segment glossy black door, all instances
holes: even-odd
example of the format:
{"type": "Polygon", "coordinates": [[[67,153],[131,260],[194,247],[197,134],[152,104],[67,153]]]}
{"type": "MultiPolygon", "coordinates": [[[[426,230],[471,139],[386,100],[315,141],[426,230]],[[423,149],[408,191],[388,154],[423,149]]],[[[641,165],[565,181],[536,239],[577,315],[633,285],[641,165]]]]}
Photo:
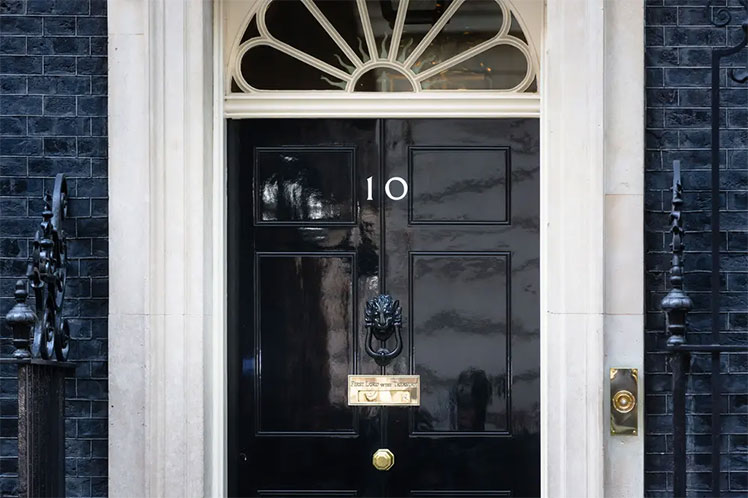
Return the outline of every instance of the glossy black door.
{"type": "Polygon", "coordinates": [[[539,494],[538,123],[532,120],[249,120],[228,122],[229,192],[229,478],[231,494],[245,496],[530,496],[539,494]],[[346,402],[346,375],[377,372],[421,374],[422,404],[418,409],[350,408],[346,402]],[[405,349],[393,363],[382,370],[364,352],[363,308],[365,300],[381,292],[393,294],[402,303],[405,349]],[[395,455],[395,466],[388,472],[377,471],[371,464],[372,452],[387,446],[395,455]],[[393,176],[403,179],[390,181],[390,198],[385,193],[384,185],[393,176]],[[397,201],[404,185],[409,193],[397,201]]]}

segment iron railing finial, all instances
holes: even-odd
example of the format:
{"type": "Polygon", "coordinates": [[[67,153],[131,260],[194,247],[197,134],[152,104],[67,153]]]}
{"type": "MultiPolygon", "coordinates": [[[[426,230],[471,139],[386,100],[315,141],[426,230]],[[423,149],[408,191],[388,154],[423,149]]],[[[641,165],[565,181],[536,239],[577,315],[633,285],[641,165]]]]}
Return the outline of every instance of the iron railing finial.
{"type": "Polygon", "coordinates": [[[684,250],[683,237],[684,233],[681,215],[683,202],[680,169],[680,161],[675,160],[673,165],[672,204],[670,215],[670,231],[672,235],[672,260],[670,274],[671,289],[661,302],[662,308],[665,312],[667,318],[668,346],[674,346],[685,344],[686,318],[687,314],[693,307],[692,301],[683,289],[683,254],[684,250]]]}
{"type": "Polygon", "coordinates": [[[671,352],[672,390],[673,410],[672,414],[673,434],[673,493],[675,497],[686,496],[686,378],[690,361],[690,353],[682,347],[686,345],[686,324],[687,314],[693,307],[693,303],[684,290],[684,281],[683,254],[684,250],[683,237],[684,233],[682,219],[683,193],[680,170],[680,161],[675,160],[673,165],[672,201],[670,217],[670,231],[672,235],[672,260],[670,274],[671,289],[661,302],[662,308],[666,315],[666,327],[668,335],[667,345],[671,352]]]}

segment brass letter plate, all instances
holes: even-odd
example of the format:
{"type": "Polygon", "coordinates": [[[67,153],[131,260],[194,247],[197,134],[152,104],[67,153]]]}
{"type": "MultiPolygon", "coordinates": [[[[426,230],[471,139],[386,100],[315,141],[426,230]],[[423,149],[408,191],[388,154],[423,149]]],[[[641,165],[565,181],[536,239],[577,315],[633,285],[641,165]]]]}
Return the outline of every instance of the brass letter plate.
{"type": "Polygon", "coordinates": [[[420,406],[420,375],[385,375],[381,376],[361,375],[348,375],[348,406],[420,406]]]}

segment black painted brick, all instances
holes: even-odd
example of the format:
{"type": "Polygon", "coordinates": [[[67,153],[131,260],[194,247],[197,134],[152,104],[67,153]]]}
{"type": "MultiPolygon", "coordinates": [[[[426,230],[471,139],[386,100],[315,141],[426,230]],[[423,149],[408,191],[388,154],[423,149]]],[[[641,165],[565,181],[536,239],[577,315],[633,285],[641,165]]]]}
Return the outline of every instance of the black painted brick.
{"type": "Polygon", "coordinates": [[[28,39],[28,53],[53,56],[60,55],[88,55],[90,51],[90,39],[86,38],[66,36],[62,37],[57,37],[43,36],[45,37],[31,38],[28,39]]]}
{"type": "Polygon", "coordinates": [[[44,115],[49,116],[76,116],[76,97],[72,96],[44,96],[44,115]]]}
{"type": "Polygon", "coordinates": [[[14,76],[4,76],[0,75],[0,94],[2,94],[4,100],[11,95],[24,94],[26,90],[26,80],[24,77],[14,76]]]}
{"type": "Polygon", "coordinates": [[[78,74],[85,75],[105,75],[107,72],[107,61],[106,57],[100,57],[84,57],[78,58],[78,74]]]}
{"type": "MultiPolygon", "coordinates": [[[[69,279],[65,307],[74,341],[70,357],[79,364],[75,377],[67,382],[66,479],[68,496],[107,496],[107,342],[108,272],[106,76],[107,29],[105,0],[0,0],[0,209],[0,353],[7,354],[11,349],[3,316],[12,304],[11,294],[15,280],[24,274],[30,239],[39,225],[43,189],[51,189],[53,176],[61,172],[68,174],[71,197],[69,207],[69,279]]],[[[0,496],[17,496],[17,414],[15,373],[9,368],[0,369],[0,496]]]]}
{"type": "Polygon", "coordinates": [[[19,36],[0,36],[0,54],[15,55],[21,55],[26,53],[27,49],[26,38],[19,36]]]}
{"type": "Polygon", "coordinates": [[[11,16],[2,15],[0,18],[0,34],[9,34],[26,36],[29,35],[38,35],[42,33],[42,18],[38,17],[24,16],[11,16]]]}
{"type": "Polygon", "coordinates": [[[28,0],[27,5],[27,13],[33,13],[59,15],[88,15],[90,11],[90,0],[28,0]]]}
{"type": "MultiPolygon", "coordinates": [[[[730,0],[734,26],[719,29],[710,24],[709,11],[702,0],[648,0],[646,10],[646,60],[647,113],[645,181],[646,300],[645,369],[647,376],[645,399],[645,487],[647,496],[670,496],[672,492],[672,408],[670,371],[664,347],[664,321],[659,303],[669,287],[666,283],[670,237],[666,232],[670,196],[672,160],[682,160],[685,193],[684,220],[686,231],[686,286],[697,308],[689,316],[689,338],[694,343],[710,341],[709,295],[711,262],[710,245],[710,191],[711,57],[713,48],[735,42],[737,21],[743,18],[742,11],[730,0]]],[[[722,246],[722,322],[724,342],[748,342],[748,157],[748,111],[748,87],[728,83],[724,68],[720,74],[722,110],[720,116],[724,151],[720,153],[721,174],[722,246]]],[[[723,415],[722,460],[724,496],[737,496],[746,491],[748,436],[747,398],[748,392],[748,354],[729,354],[722,357],[724,396],[719,400],[723,415]]],[[[694,354],[688,386],[688,478],[689,496],[709,496],[710,470],[710,357],[694,354]]],[[[743,67],[745,53],[725,60],[723,67],[743,67]]],[[[725,5],[722,0],[712,5],[725,5]]]]}
{"type": "Polygon", "coordinates": [[[46,75],[76,75],[76,57],[72,56],[49,56],[44,58],[44,67],[43,73],[46,75]]]}
{"type": "Polygon", "coordinates": [[[76,18],[72,16],[62,17],[46,17],[43,21],[43,27],[44,35],[60,35],[71,36],[76,34],[76,18]]]}
{"type": "Polygon", "coordinates": [[[90,78],[78,76],[40,76],[36,77],[28,77],[28,94],[38,94],[47,95],[51,94],[58,95],[85,95],[90,92],[91,84],[90,78]]]}
{"type": "Polygon", "coordinates": [[[41,74],[42,70],[42,56],[12,55],[2,55],[0,58],[0,74],[14,74],[18,75],[29,74],[41,74]]]}
{"type": "Polygon", "coordinates": [[[25,0],[0,0],[0,14],[23,14],[25,11],[25,0]]]}

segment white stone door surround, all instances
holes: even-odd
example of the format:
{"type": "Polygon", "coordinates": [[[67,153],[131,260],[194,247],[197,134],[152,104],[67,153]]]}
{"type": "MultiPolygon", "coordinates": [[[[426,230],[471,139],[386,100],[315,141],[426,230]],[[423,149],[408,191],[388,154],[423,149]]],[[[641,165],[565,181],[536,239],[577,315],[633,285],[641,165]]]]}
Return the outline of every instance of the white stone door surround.
{"type": "MultiPolygon", "coordinates": [[[[109,0],[109,205],[110,227],[109,383],[109,489],[111,496],[221,496],[225,494],[225,293],[225,185],[223,147],[224,102],[220,4],[205,0],[109,0]]],[[[644,88],[643,0],[546,0],[541,50],[541,312],[542,488],[544,496],[635,496],[643,494],[643,424],[637,437],[610,437],[608,428],[607,367],[643,367],[643,172],[644,88]]],[[[380,116],[408,115],[407,105],[381,97],[380,116]]],[[[444,99],[443,115],[476,116],[483,105],[473,102],[475,115],[444,99]]],[[[284,110],[293,116],[293,105],[284,110]]]]}

